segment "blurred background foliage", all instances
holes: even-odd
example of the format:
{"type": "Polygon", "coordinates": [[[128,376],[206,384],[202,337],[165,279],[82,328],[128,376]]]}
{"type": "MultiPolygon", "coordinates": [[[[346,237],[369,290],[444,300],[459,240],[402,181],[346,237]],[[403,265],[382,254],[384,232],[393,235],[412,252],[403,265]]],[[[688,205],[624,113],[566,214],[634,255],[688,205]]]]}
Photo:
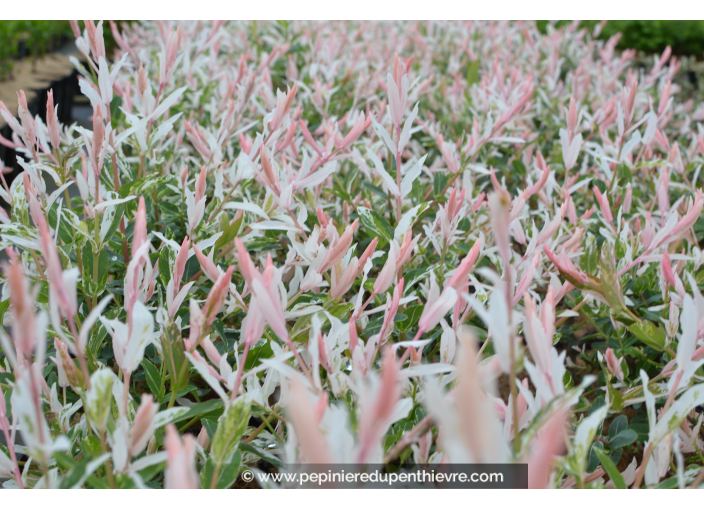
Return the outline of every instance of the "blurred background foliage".
{"type": "Polygon", "coordinates": [[[675,55],[698,57],[704,55],[704,20],[653,20],[649,21],[637,20],[630,20],[626,21],[609,21],[602,32],[602,37],[609,37],[619,32],[623,33],[619,43],[619,48],[630,48],[649,53],[660,53],[669,45],[675,55]]]}
{"type": "MultiPolygon", "coordinates": [[[[599,39],[607,39],[620,32],[622,36],[618,44],[618,49],[627,49],[632,48],[645,53],[661,53],[669,45],[675,55],[697,57],[704,56],[704,20],[613,20],[607,22],[600,35],[599,39]]],[[[568,20],[553,21],[537,20],[538,27],[544,34],[547,29],[548,24],[553,23],[557,28],[571,21],[568,20]]],[[[597,25],[599,21],[589,20],[580,22],[582,26],[592,28],[597,25]]]]}
{"type": "MultiPolygon", "coordinates": [[[[28,58],[34,60],[61,48],[74,39],[73,34],[68,21],[42,20],[1,20],[0,25],[0,82],[12,77],[13,68],[19,60],[28,58]]],[[[105,44],[108,51],[115,46],[110,29],[106,22],[104,29],[105,44]]],[[[79,26],[83,27],[83,23],[79,21],[79,26]]]]}
{"type": "MultiPolygon", "coordinates": [[[[698,58],[704,55],[704,20],[622,20],[607,22],[599,38],[606,39],[619,32],[623,34],[618,45],[620,49],[632,48],[645,53],[661,53],[669,44],[675,55],[698,58]]],[[[19,21],[0,21],[0,81],[11,77],[14,64],[24,58],[36,59],[50,52],[55,51],[73,39],[68,21],[21,20],[19,21]]],[[[566,20],[557,21],[537,20],[539,30],[546,32],[550,23],[558,27],[570,22],[566,20]]],[[[112,39],[109,27],[105,27],[106,46],[110,47],[112,39]]],[[[599,21],[582,21],[582,25],[593,28],[599,21]]]]}
{"type": "Polygon", "coordinates": [[[67,21],[21,20],[12,20],[10,21],[0,21],[0,81],[11,77],[14,64],[22,58],[37,58],[57,49],[68,42],[72,37],[71,27],[67,21]]]}

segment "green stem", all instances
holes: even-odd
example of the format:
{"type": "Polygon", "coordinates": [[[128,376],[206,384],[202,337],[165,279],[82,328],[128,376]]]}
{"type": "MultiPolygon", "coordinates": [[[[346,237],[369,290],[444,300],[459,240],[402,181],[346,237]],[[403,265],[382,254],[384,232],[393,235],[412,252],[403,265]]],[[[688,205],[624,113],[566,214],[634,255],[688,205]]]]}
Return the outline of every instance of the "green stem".
{"type": "Polygon", "coordinates": [[[213,471],[213,476],[212,474],[210,489],[216,489],[217,487],[217,482],[219,475],[220,469],[220,465],[216,464],[213,471]]]}
{"type": "MultiPolygon", "coordinates": [[[[96,213],[95,220],[95,238],[96,248],[93,254],[93,283],[97,285],[98,277],[99,256],[100,252],[100,242],[99,229],[100,217],[99,213],[96,213]]],[[[98,290],[96,285],[96,287],[92,297],[92,303],[91,310],[95,308],[97,305],[98,290]]]]}
{"type": "MultiPolygon", "coordinates": [[[[109,483],[111,488],[115,489],[116,487],[112,467],[110,459],[106,459],[105,463],[105,467],[109,483]]],[[[103,453],[108,453],[108,451],[104,432],[100,430],[99,439],[100,439],[101,449],[103,453]]]]}

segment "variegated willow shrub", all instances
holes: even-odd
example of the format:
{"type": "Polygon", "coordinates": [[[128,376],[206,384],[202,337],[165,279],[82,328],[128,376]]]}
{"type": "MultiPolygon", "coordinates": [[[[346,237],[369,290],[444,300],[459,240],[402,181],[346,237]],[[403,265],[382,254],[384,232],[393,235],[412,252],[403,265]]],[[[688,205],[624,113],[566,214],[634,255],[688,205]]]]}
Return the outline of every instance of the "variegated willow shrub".
{"type": "Polygon", "coordinates": [[[633,51],[616,52],[617,37],[603,43],[575,23],[543,34],[531,23],[142,23],[111,30],[119,50],[106,55],[102,23],[86,22],[83,32],[71,22],[83,60],[75,60],[81,90],[93,106],[92,130],[58,124],[51,93],[44,118],[30,116],[23,92],[17,117],[0,104],[13,136],[0,142],[16,150],[23,173],[0,190],[9,207],[0,226],[4,254],[0,421],[7,446],[0,453],[0,472],[9,487],[230,487],[243,469],[303,462],[385,464],[388,468],[439,463],[528,463],[530,487],[697,486],[703,479],[704,325],[701,177],[704,105],[678,99],[678,61],[667,51],[646,69],[632,68],[633,51]]]}

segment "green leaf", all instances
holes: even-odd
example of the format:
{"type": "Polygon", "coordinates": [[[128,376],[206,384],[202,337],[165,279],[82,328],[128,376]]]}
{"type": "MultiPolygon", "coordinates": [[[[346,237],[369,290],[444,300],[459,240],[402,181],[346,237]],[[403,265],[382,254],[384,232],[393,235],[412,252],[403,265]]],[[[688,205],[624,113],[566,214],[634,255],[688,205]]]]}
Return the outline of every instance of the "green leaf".
{"type": "Polygon", "coordinates": [[[621,412],[623,409],[623,398],[619,391],[616,390],[611,383],[612,374],[605,365],[602,360],[599,360],[599,364],[601,368],[607,386],[607,390],[609,398],[610,405],[610,409],[615,412],[621,412]]]}
{"type": "Polygon", "coordinates": [[[638,442],[646,442],[648,439],[650,430],[648,423],[630,423],[628,429],[633,430],[638,436],[638,442]]]}
{"type": "Polygon", "coordinates": [[[413,226],[418,219],[430,206],[432,202],[423,202],[404,213],[401,220],[396,227],[394,231],[394,236],[397,241],[401,242],[401,237],[406,235],[409,229],[412,229],[413,226]]]}
{"type": "Polygon", "coordinates": [[[213,415],[219,411],[224,406],[224,402],[219,398],[201,403],[199,403],[189,407],[187,412],[179,416],[173,420],[173,423],[177,423],[197,417],[202,416],[208,416],[213,415]]]}
{"type": "Polygon", "coordinates": [[[158,402],[161,398],[160,392],[162,387],[161,384],[161,375],[159,370],[150,362],[146,358],[141,362],[145,372],[145,377],[150,390],[155,397],[158,402]]]}
{"type": "Polygon", "coordinates": [[[603,295],[612,309],[612,315],[617,316],[626,309],[622,290],[619,281],[613,245],[604,243],[601,250],[600,267],[601,271],[600,275],[601,285],[601,290],[603,295]]]}
{"type": "Polygon", "coordinates": [[[592,275],[596,275],[599,265],[599,251],[595,237],[589,232],[586,237],[584,251],[580,259],[582,269],[592,275]]]}
{"type": "Polygon", "coordinates": [[[628,427],[628,418],[624,415],[619,415],[614,418],[611,423],[609,427],[609,436],[612,438],[616,436],[620,432],[624,430],[628,427]]]}
{"type": "Polygon", "coordinates": [[[607,192],[607,186],[605,182],[603,180],[599,179],[593,179],[592,184],[598,188],[603,195],[607,192]]]}
{"type": "Polygon", "coordinates": [[[340,303],[331,306],[328,311],[333,316],[339,319],[346,319],[354,306],[354,303],[340,303]]]}
{"type": "MultiPolygon", "coordinates": [[[[244,370],[248,371],[258,365],[259,360],[272,358],[274,354],[269,341],[263,340],[254,346],[250,351],[245,364],[244,370]]],[[[307,318],[303,317],[298,320],[304,320],[307,318]]]]}
{"type": "Polygon", "coordinates": [[[145,483],[150,481],[156,477],[160,473],[165,469],[166,463],[162,462],[163,463],[158,463],[147,467],[139,471],[139,475],[145,483]]]}
{"type": "Polygon", "coordinates": [[[404,278],[404,289],[410,289],[414,285],[420,281],[424,280],[436,266],[430,266],[419,268],[406,271],[403,276],[404,278]]]}
{"type": "Polygon", "coordinates": [[[624,429],[615,435],[610,441],[610,445],[611,449],[615,449],[624,447],[631,444],[636,441],[638,436],[636,432],[630,429],[624,429]]]}
{"type": "Polygon", "coordinates": [[[239,473],[239,469],[241,464],[241,452],[236,452],[231,461],[227,465],[218,467],[213,459],[209,458],[200,474],[201,484],[202,488],[209,488],[213,487],[217,489],[229,489],[235,482],[239,473]],[[213,477],[217,473],[217,480],[214,487],[212,481],[213,477]]]}
{"type": "Polygon", "coordinates": [[[622,475],[609,457],[599,449],[595,449],[594,452],[612,481],[613,481],[615,488],[620,489],[627,489],[625,482],[622,475]]]}
{"type": "Polygon", "coordinates": [[[619,448],[619,449],[614,450],[609,453],[609,459],[614,463],[612,464],[618,465],[623,453],[623,450],[619,448]]]}
{"type": "Polygon", "coordinates": [[[125,198],[130,195],[136,195],[138,196],[146,190],[150,190],[156,186],[158,190],[162,187],[174,177],[170,174],[161,176],[154,174],[122,184],[119,193],[121,198],[125,198]]]}
{"type": "Polygon", "coordinates": [[[67,162],[72,158],[78,155],[80,151],[83,144],[81,140],[78,140],[71,145],[65,153],[62,162],[62,166],[65,167],[67,162]]]}
{"type": "Polygon", "coordinates": [[[219,465],[227,464],[237,450],[238,445],[249,421],[251,408],[251,403],[245,403],[244,398],[239,398],[227,408],[225,412],[218,420],[218,427],[212,440],[211,453],[211,458],[219,465]]]}
{"type": "Polygon", "coordinates": [[[360,219],[365,228],[389,242],[394,239],[394,230],[385,218],[375,211],[364,207],[358,207],[357,211],[360,219]]]}
{"type": "Polygon", "coordinates": [[[525,176],[526,174],[526,168],[524,163],[519,159],[514,159],[512,162],[512,166],[518,175],[525,176]]]}
{"type": "Polygon", "coordinates": [[[283,466],[281,460],[276,457],[268,452],[249,443],[242,441],[239,444],[239,450],[257,455],[263,460],[277,467],[283,466]]]}
{"type": "MultiPolygon", "coordinates": [[[[184,389],[177,392],[176,394],[176,398],[182,397],[190,393],[196,392],[199,388],[193,384],[188,383],[184,389]]],[[[173,392],[169,392],[164,395],[160,403],[164,403],[169,402],[173,392]]]]}
{"type": "Polygon", "coordinates": [[[410,306],[403,311],[404,319],[400,321],[396,322],[396,327],[401,331],[406,331],[411,328],[415,326],[418,322],[422,313],[424,305],[413,305],[415,306],[410,306]]]}
{"type": "Polygon", "coordinates": [[[590,473],[594,472],[597,468],[600,462],[600,459],[597,453],[603,450],[603,444],[599,442],[595,441],[591,446],[587,455],[587,461],[586,472],[590,473]]]}
{"type": "Polygon", "coordinates": [[[122,115],[122,111],[120,109],[122,102],[121,97],[115,96],[111,102],[110,107],[110,113],[112,121],[116,122],[118,118],[122,115]]]}
{"type": "Polygon", "coordinates": [[[589,414],[590,415],[591,415],[597,410],[606,404],[605,400],[603,396],[597,396],[593,402],[590,407],[589,414]]]}
{"type": "Polygon", "coordinates": [[[242,222],[244,215],[236,221],[226,227],[223,231],[223,235],[218,238],[215,244],[213,249],[217,252],[232,242],[236,236],[239,232],[242,222]]]}
{"type": "Polygon", "coordinates": [[[479,60],[473,60],[468,63],[467,68],[466,80],[468,88],[475,83],[479,82],[480,78],[480,64],[479,60]]]}
{"type": "Polygon", "coordinates": [[[566,370],[564,375],[563,376],[563,384],[566,390],[571,388],[574,387],[574,383],[571,372],[568,370],[566,370]]]}
{"type": "Polygon", "coordinates": [[[639,276],[641,277],[636,278],[634,284],[634,293],[637,295],[642,295],[645,291],[649,289],[650,282],[648,278],[644,276],[639,276]]]}
{"type": "Polygon", "coordinates": [[[440,196],[442,192],[447,185],[448,179],[444,172],[437,172],[434,174],[433,187],[433,193],[435,197],[440,196]]]}
{"type": "Polygon", "coordinates": [[[61,489],[70,489],[80,481],[84,474],[87,466],[91,461],[94,457],[90,455],[84,455],[82,459],[72,467],[68,473],[62,478],[60,486],[61,489]]]}
{"type": "Polygon", "coordinates": [[[216,430],[218,425],[217,422],[209,419],[202,419],[201,421],[206,430],[207,433],[209,438],[211,438],[215,437],[216,430]]]}
{"type": "Polygon", "coordinates": [[[0,303],[0,326],[4,326],[4,316],[10,305],[10,299],[8,296],[8,298],[1,302],[0,303]]]}
{"type": "MultiPolygon", "coordinates": [[[[110,225],[106,231],[104,236],[102,239],[102,243],[104,244],[110,241],[117,230],[124,214],[125,210],[125,203],[116,205],[114,209],[114,213],[111,219],[110,225]]],[[[101,214],[101,218],[103,217],[101,214]]]]}
{"type": "MultiPolygon", "coordinates": [[[[71,488],[78,482],[85,473],[87,466],[97,455],[91,455],[88,451],[84,450],[84,457],[80,462],[76,462],[71,456],[63,452],[56,452],[52,455],[61,469],[69,472],[66,478],[62,479],[60,488],[71,488]],[[68,477],[70,480],[66,481],[68,477]]],[[[92,474],[84,480],[93,487],[100,489],[108,489],[109,487],[107,482],[92,474]]]]}
{"type": "Polygon", "coordinates": [[[362,180],[362,185],[378,195],[383,199],[386,200],[388,199],[388,195],[380,188],[365,180],[362,180]]]}
{"type": "Polygon", "coordinates": [[[653,488],[658,489],[673,489],[678,487],[678,480],[676,475],[665,480],[654,486],[653,487],[653,488]]]}
{"type": "Polygon", "coordinates": [[[607,389],[610,401],[610,409],[615,412],[621,412],[623,409],[623,398],[619,391],[614,388],[610,381],[611,378],[609,372],[604,372],[605,377],[607,386],[607,389]]]}
{"type": "Polygon", "coordinates": [[[95,274],[95,265],[94,255],[91,244],[86,243],[83,248],[82,252],[83,262],[83,279],[84,291],[89,295],[99,295],[104,291],[107,281],[109,264],[107,250],[101,249],[97,255],[97,279],[94,278],[95,274]]]}
{"type": "Polygon", "coordinates": [[[628,183],[632,181],[633,175],[630,169],[624,164],[618,165],[617,171],[620,184],[624,184],[628,183]]]}
{"type": "Polygon", "coordinates": [[[628,330],[644,343],[654,349],[661,352],[665,350],[666,346],[666,333],[664,329],[647,320],[642,320],[629,326],[628,325],[628,330]]]}
{"type": "Polygon", "coordinates": [[[185,356],[185,346],[179,329],[173,322],[166,325],[162,339],[163,359],[171,381],[171,390],[179,392],[185,388],[188,382],[188,377],[189,373],[188,362],[185,356]]]}
{"type": "Polygon", "coordinates": [[[157,266],[159,270],[159,277],[162,279],[164,286],[168,286],[168,282],[171,278],[172,272],[170,261],[170,250],[167,246],[160,253],[157,266]]]}

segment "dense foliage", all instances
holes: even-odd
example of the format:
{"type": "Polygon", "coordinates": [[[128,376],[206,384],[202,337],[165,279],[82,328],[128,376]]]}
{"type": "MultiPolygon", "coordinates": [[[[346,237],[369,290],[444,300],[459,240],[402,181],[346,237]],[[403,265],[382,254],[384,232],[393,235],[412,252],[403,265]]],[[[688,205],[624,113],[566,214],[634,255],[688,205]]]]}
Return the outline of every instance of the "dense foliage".
{"type": "MultiPolygon", "coordinates": [[[[592,30],[601,23],[603,27],[598,35],[601,40],[606,40],[618,34],[620,38],[617,45],[618,49],[634,49],[647,54],[656,53],[661,53],[669,46],[675,55],[688,56],[699,58],[704,54],[704,21],[700,20],[611,20],[605,21],[585,20],[580,22],[580,26],[592,30]]],[[[563,20],[552,22],[541,20],[536,22],[541,32],[546,33],[549,25],[559,27],[569,24],[571,20],[563,20]]]]}
{"type": "Polygon", "coordinates": [[[618,45],[623,48],[632,48],[649,53],[656,52],[661,53],[668,45],[676,55],[689,55],[700,58],[704,55],[704,21],[700,20],[614,20],[607,23],[604,29],[604,35],[609,36],[621,33],[622,37],[618,45]]]}
{"type": "Polygon", "coordinates": [[[0,105],[14,136],[0,142],[17,150],[24,172],[0,192],[12,214],[0,216],[1,245],[9,259],[4,269],[0,423],[10,448],[0,450],[0,474],[16,487],[230,487],[244,466],[272,469],[287,463],[384,463],[388,468],[444,462],[528,462],[530,487],[669,487],[698,485],[704,477],[702,426],[704,344],[702,179],[704,105],[678,101],[677,60],[667,51],[643,71],[631,67],[633,51],[616,52],[616,38],[603,42],[575,23],[541,33],[534,23],[141,23],[113,34],[119,51],[106,55],[102,25],[88,21],[83,32],[73,25],[86,64],[77,61],[81,90],[93,103],[93,130],[58,124],[50,94],[45,123],[29,114],[21,91],[18,117],[0,105]]]}
{"type": "Polygon", "coordinates": [[[0,82],[12,76],[15,61],[23,57],[38,58],[53,50],[57,49],[58,45],[67,40],[71,35],[71,30],[67,22],[47,20],[8,20],[0,22],[0,82]]]}

